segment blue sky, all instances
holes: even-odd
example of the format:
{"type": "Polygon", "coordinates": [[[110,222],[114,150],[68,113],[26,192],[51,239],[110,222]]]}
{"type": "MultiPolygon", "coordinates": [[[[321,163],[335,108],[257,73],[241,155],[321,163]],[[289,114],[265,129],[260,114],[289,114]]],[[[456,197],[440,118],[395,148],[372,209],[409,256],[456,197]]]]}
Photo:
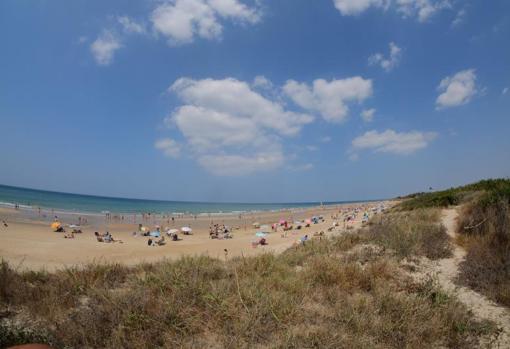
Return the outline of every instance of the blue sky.
{"type": "Polygon", "coordinates": [[[0,4],[0,122],[0,183],[59,191],[112,196],[184,200],[263,202],[347,200],[390,197],[411,192],[457,185],[483,178],[510,176],[510,2],[504,0],[484,1],[426,0],[285,0],[53,1],[3,0],[0,4]]]}

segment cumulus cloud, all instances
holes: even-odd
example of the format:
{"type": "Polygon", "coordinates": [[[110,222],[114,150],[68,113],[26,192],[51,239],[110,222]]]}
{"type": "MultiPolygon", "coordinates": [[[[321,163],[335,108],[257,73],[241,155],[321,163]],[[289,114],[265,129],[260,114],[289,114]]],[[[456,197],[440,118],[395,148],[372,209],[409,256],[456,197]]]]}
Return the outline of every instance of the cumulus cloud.
{"type": "Polygon", "coordinates": [[[155,30],[166,37],[171,45],[190,43],[197,37],[208,39],[220,38],[223,30],[223,21],[228,20],[236,22],[252,24],[260,21],[260,13],[258,9],[250,7],[237,0],[170,0],[159,4],[153,11],[151,17],[151,21],[155,30]]]}
{"type": "Polygon", "coordinates": [[[405,17],[416,17],[419,22],[425,22],[429,20],[433,15],[442,10],[448,8],[452,7],[448,0],[397,0],[396,2],[398,11],[405,17]]]}
{"type": "Polygon", "coordinates": [[[296,135],[304,125],[313,121],[313,116],[286,110],[280,102],[269,99],[254,91],[248,83],[231,78],[218,80],[212,79],[195,80],[187,78],[182,78],[175,81],[169,89],[170,93],[175,93],[183,103],[164,121],[169,125],[175,125],[185,138],[199,164],[212,173],[218,175],[244,175],[259,171],[274,169],[284,163],[284,156],[281,144],[281,138],[296,135]]]}
{"type": "Polygon", "coordinates": [[[127,16],[121,16],[117,17],[117,19],[118,23],[122,26],[123,31],[129,34],[133,33],[138,34],[142,34],[146,33],[146,29],[144,25],[138,23],[129,17],[127,16]]]}
{"type": "Polygon", "coordinates": [[[393,2],[389,0],[333,0],[334,5],[340,12],[343,16],[354,15],[358,15],[370,8],[380,8],[386,10],[393,4],[393,7],[405,18],[417,18],[419,22],[425,22],[430,19],[433,15],[441,10],[452,7],[449,0],[397,0],[393,2]]]}
{"type": "Polygon", "coordinates": [[[433,132],[421,132],[417,131],[403,132],[399,132],[389,129],[383,132],[379,132],[375,130],[369,131],[353,140],[351,146],[356,158],[357,156],[355,151],[369,149],[378,152],[390,153],[404,155],[413,153],[420,149],[427,147],[429,143],[437,137],[437,133],[433,132]]]}
{"type": "Polygon", "coordinates": [[[90,48],[96,62],[100,65],[108,65],[112,63],[115,52],[122,47],[122,45],[116,36],[110,31],[104,30],[100,35],[91,45],[90,48]]]}
{"type": "Polygon", "coordinates": [[[402,49],[392,42],[390,42],[389,46],[390,50],[388,58],[381,53],[377,53],[369,57],[369,65],[378,65],[386,71],[389,72],[399,64],[401,59],[402,53],[402,49]]]}
{"type": "Polygon", "coordinates": [[[264,76],[259,75],[254,78],[252,85],[255,88],[268,89],[272,89],[273,87],[273,85],[271,81],[264,76]]]}
{"type": "Polygon", "coordinates": [[[368,122],[372,122],[376,111],[376,109],[372,108],[370,109],[364,110],[361,112],[361,116],[363,120],[364,121],[368,123],[368,122]]]}
{"type": "Polygon", "coordinates": [[[439,109],[467,104],[477,92],[476,83],[476,74],[474,69],[467,69],[469,70],[464,70],[457,73],[452,77],[448,76],[441,81],[438,87],[438,91],[442,93],[436,98],[436,108],[439,109]]]}
{"type": "Polygon", "coordinates": [[[334,0],[334,5],[339,12],[343,15],[358,15],[366,10],[371,7],[383,7],[387,1],[379,0],[334,0]]]}
{"type": "Polygon", "coordinates": [[[356,102],[361,103],[372,95],[372,81],[357,76],[344,79],[328,81],[322,79],[318,79],[314,81],[312,86],[292,80],[287,81],[283,88],[284,93],[298,105],[303,108],[311,112],[318,112],[327,122],[342,122],[347,118],[349,111],[348,102],[356,102]]]}
{"type": "Polygon", "coordinates": [[[174,140],[169,138],[165,138],[159,140],[155,142],[155,148],[162,151],[166,156],[174,158],[178,158],[180,155],[181,150],[181,146],[174,140]]]}

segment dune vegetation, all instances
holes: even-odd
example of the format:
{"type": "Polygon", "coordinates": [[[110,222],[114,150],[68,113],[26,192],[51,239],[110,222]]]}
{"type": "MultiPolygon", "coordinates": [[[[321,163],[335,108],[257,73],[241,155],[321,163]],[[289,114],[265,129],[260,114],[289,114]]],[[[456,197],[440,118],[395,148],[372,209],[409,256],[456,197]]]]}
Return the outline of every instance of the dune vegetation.
{"type": "Polygon", "coordinates": [[[471,348],[495,331],[493,323],[476,321],[470,312],[454,297],[446,293],[430,277],[417,282],[403,266],[402,261],[420,257],[439,259],[452,253],[448,237],[439,221],[439,211],[435,209],[417,209],[412,211],[378,214],[363,230],[310,241],[278,255],[267,254],[251,257],[220,260],[207,257],[191,257],[132,267],[112,264],[96,264],[78,268],[69,268],[52,273],[41,271],[21,271],[4,261],[0,266],[0,347],[29,342],[42,342],[64,348],[143,348],[172,347],[215,348],[418,348],[428,347],[471,348]]]}
{"type": "Polygon", "coordinates": [[[413,210],[425,207],[446,207],[450,205],[461,205],[458,227],[458,242],[466,249],[467,253],[465,260],[460,265],[459,283],[470,287],[502,305],[510,306],[510,179],[493,179],[486,180],[460,187],[432,193],[420,193],[411,195],[400,205],[399,210],[413,210]]]}

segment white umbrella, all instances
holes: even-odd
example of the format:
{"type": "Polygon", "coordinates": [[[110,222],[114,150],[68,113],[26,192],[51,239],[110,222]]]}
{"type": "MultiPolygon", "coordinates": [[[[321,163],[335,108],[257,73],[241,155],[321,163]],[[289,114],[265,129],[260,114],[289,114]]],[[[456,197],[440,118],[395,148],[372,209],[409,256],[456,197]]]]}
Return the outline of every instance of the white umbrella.
{"type": "Polygon", "coordinates": [[[192,232],[192,229],[189,227],[183,227],[182,226],[181,231],[186,232],[192,232]]]}
{"type": "Polygon", "coordinates": [[[167,234],[173,234],[178,233],[179,230],[177,229],[169,229],[167,232],[167,234]]]}

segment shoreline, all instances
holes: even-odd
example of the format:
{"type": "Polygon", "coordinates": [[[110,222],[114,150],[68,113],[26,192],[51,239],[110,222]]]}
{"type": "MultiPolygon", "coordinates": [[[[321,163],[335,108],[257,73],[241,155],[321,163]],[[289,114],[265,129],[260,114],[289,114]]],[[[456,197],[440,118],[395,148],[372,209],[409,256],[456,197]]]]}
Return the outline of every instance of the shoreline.
{"type": "MultiPolygon", "coordinates": [[[[292,246],[305,235],[311,237],[322,231],[326,233],[335,221],[340,225],[336,231],[361,227],[361,217],[365,211],[371,216],[382,207],[386,208],[392,207],[395,201],[378,201],[278,211],[243,214],[231,214],[219,216],[181,216],[171,220],[159,215],[153,215],[148,219],[143,219],[140,214],[135,221],[131,216],[125,219],[107,219],[103,216],[87,216],[87,221],[79,227],[84,233],[75,234],[73,239],[64,238],[64,233],[54,232],[50,227],[54,216],[39,217],[35,211],[0,208],[0,219],[5,219],[9,227],[0,226],[0,257],[22,269],[33,270],[58,270],[66,267],[81,266],[94,262],[101,263],[119,263],[129,265],[147,262],[156,262],[166,259],[174,260],[186,256],[207,255],[214,258],[223,258],[226,249],[229,257],[246,256],[269,252],[280,253],[292,246]],[[252,247],[252,242],[257,238],[255,234],[260,230],[253,226],[254,221],[264,225],[270,225],[284,219],[292,224],[321,214],[325,220],[306,228],[298,229],[294,227],[284,234],[282,226],[267,235],[268,246],[252,247]],[[171,228],[179,230],[185,226],[193,228],[193,235],[183,235],[179,232],[180,241],[171,241],[168,237],[165,246],[148,246],[148,238],[137,234],[139,223],[154,231],[158,225],[163,232],[171,228]],[[230,239],[210,239],[209,229],[214,223],[230,227],[234,237],[230,239]],[[97,241],[94,235],[95,230],[101,233],[108,232],[123,243],[102,243],[97,241]],[[344,218],[355,213],[359,214],[351,221],[346,223],[344,218]]],[[[79,215],[66,213],[58,217],[68,234],[72,230],[69,226],[75,223],[79,215]]]]}

